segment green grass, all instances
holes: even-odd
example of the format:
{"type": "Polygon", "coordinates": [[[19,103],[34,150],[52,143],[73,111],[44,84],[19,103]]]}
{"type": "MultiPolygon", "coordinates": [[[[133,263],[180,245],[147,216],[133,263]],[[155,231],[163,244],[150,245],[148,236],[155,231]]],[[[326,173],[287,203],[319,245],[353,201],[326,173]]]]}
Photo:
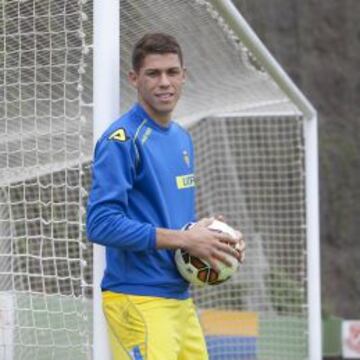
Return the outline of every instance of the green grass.
{"type": "MultiPolygon", "coordinates": [[[[60,359],[83,360],[88,359],[91,352],[92,330],[92,316],[91,301],[55,295],[42,295],[16,294],[16,314],[15,318],[16,328],[14,336],[14,345],[15,359],[28,359],[41,360],[60,359]]],[[[307,358],[307,325],[306,320],[299,317],[282,316],[278,317],[259,318],[258,360],[302,360],[307,358]]]]}
{"type": "Polygon", "coordinates": [[[38,295],[20,294],[18,293],[14,299],[16,311],[14,316],[15,328],[13,341],[14,347],[14,359],[29,359],[38,360],[61,359],[82,360],[88,359],[91,352],[92,330],[91,305],[90,301],[66,296],[50,295],[38,295]]]}
{"type": "Polygon", "coordinates": [[[299,317],[280,316],[282,317],[265,318],[267,319],[260,319],[260,324],[258,346],[258,360],[302,360],[308,358],[307,354],[308,350],[307,335],[307,320],[299,317]]]}

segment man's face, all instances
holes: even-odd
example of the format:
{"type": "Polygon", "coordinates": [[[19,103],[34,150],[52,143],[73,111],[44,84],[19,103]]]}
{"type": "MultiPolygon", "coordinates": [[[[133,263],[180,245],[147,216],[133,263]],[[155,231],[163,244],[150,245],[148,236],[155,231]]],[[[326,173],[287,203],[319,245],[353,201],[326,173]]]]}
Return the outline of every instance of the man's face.
{"type": "Polygon", "coordinates": [[[140,103],[151,117],[162,124],[166,125],[171,118],[171,114],[177,103],[180,96],[183,83],[185,79],[185,70],[181,65],[178,55],[173,53],[168,53],[164,54],[149,54],[144,59],[141,67],[138,72],[132,71],[129,74],[129,79],[138,92],[138,99],[140,103]]]}

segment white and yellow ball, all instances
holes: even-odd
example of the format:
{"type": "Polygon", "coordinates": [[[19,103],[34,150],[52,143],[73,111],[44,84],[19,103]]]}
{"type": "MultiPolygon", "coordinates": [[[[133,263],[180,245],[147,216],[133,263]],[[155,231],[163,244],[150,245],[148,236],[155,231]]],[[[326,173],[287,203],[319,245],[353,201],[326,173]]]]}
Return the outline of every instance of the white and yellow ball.
{"type": "MultiPolygon", "coordinates": [[[[220,284],[230,279],[233,274],[235,273],[238,268],[239,264],[238,260],[233,256],[226,254],[227,258],[231,264],[231,266],[226,266],[222,261],[217,260],[217,265],[220,271],[215,271],[207,261],[191,255],[186,250],[178,249],[175,253],[175,259],[178,271],[187,281],[194,285],[203,286],[220,284]]],[[[231,237],[236,238],[236,232],[230,225],[218,220],[214,220],[208,227],[210,230],[229,234],[231,237]]]]}

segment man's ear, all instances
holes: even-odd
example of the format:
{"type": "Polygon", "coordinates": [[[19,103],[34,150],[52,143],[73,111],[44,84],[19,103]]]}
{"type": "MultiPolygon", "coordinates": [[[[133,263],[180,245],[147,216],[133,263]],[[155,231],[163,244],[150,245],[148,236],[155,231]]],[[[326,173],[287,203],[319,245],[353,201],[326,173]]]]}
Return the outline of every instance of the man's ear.
{"type": "Polygon", "coordinates": [[[129,71],[128,75],[128,79],[132,86],[133,85],[136,89],[137,87],[137,83],[138,77],[136,71],[132,70],[130,71],[129,71]]]}
{"type": "Polygon", "coordinates": [[[184,66],[183,71],[183,78],[182,82],[185,83],[187,78],[187,70],[184,66]]]}

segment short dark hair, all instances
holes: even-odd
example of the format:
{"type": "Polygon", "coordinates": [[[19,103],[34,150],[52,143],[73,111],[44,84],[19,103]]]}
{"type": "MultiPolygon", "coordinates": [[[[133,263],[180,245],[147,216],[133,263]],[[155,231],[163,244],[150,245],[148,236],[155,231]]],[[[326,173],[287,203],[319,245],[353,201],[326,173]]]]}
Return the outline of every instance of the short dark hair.
{"type": "Polygon", "coordinates": [[[168,34],[159,32],[155,33],[149,33],[145,34],[142,38],[137,41],[133,49],[132,56],[132,66],[134,70],[138,72],[142,65],[144,59],[147,55],[152,54],[160,54],[173,53],[178,55],[181,65],[183,65],[183,59],[182,50],[177,40],[172,36],[168,34]]]}

